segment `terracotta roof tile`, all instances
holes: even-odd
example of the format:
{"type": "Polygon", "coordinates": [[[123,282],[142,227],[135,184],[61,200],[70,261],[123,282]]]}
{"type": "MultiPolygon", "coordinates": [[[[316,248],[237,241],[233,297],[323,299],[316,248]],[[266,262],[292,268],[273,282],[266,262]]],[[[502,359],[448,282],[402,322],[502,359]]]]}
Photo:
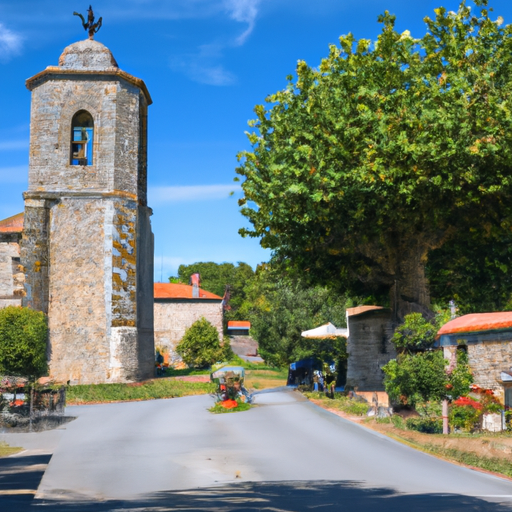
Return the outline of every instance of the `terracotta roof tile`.
{"type": "Polygon", "coordinates": [[[355,316],[363,313],[368,311],[384,309],[383,307],[379,306],[372,305],[369,305],[365,306],[361,306],[349,308],[346,309],[347,316],[355,316]]]}
{"type": "Polygon", "coordinates": [[[437,338],[444,335],[459,333],[467,333],[505,329],[512,329],[512,312],[495,312],[493,313],[482,313],[465,315],[454,319],[445,324],[437,333],[437,338]]]}
{"type": "MultiPolygon", "coordinates": [[[[193,287],[185,284],[167,283],[154,283],[154,299],[165,299],[180,298],[193,299],[193,287]]],[[[214,299],[223,300],[219,296],[205,290],[199,288],[199,297],[195,298],[204,299],[214,299]]]]}
{"type": "Polygon", "coordinates": [[[24,214],[23,212],[3,220],[0,220],[0,233],[20,233],[23,229],[24,214]]]}
{"type": "Polygon", "coordinates": [[[228,329],[233,328],[231,329],[239,328],[243,328],[250,329],[250,325],[251,325],[249,321],[229,321],[228,324],[228,329]]]}

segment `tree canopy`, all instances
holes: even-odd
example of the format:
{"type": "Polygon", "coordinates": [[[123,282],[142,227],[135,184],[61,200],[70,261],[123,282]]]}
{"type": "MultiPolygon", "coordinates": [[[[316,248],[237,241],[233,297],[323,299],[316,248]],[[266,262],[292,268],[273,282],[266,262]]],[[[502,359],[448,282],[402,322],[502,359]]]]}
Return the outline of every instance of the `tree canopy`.
{"type": "Polygon", "coordinates": [[[236,266],[231,263],[198,262],[188,265],[180,265],[178,269],[178,276],[169,278],[169,282],[180,282],[188,284],[191,275],[199,272],[201,280],[201,288],[220,296],[223,297],[227,287],[229,292],[229,309],[226,313],[226,321],[231,320],[248,320],[238,313],[240,307],[246,298],[246,294],[245,290],[254,275],[254,272],[251,266],[243,262],[238,262],[236,266]]]}
{"type": "Polygon", "coordinates": [[[338,363],[347,358],[345,338],[308,339],[301,337],[301,332],[329,322],[338,327],[345,327],[345,308],[346,298],[323,286],[309,286],[297,279],[289,279],[263,264],[257,270],[255,277],[246,291],[247,297],[240,310],[251,323],[251,334],[258,342],[258,351],[265,361],[276,366],[285,366],[291,362],[310,357],[314,357],[325,361],[335,359],[338,363]]]}
{"type": "Polygon", "coordinates": [[[274,260],[311,278],[315,282],[332,281],[352,294],[389,294],[390,303],[401,320],[411,311],[426,313],[430,300],[425,268],[430,252],[471,231],[484,243],[501,234],[508,237],[511,229],[512,183],[512,27],[490,17],[486,0],[476,0],[477,8],[472,10],[463,0],[457,12],[435,9],[435,19],[425,18],[427,33],[417,40],[407,31],[400,34],[394,29],[395,17],[386,12],[378,18],[383,30],[375,43],[345,34],[316,69],[299,60],[295,77],[288,77],[288,86],[254,108],[258,118],[251,123],[256,131],[248,134],[253,150],[242,152],[237,173],[243,177],[242,213],[252,222],[252,229],[241,229],[241,235],[261,237],[261,244],[274,250],[274,260]]]}

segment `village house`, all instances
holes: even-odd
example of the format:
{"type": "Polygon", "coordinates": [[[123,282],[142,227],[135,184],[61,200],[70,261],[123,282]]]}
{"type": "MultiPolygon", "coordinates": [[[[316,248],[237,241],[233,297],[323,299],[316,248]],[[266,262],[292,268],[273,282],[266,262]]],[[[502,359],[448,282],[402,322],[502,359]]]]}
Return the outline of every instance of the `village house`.
{"type": "Polygon", "coordinates": [[[473,375],[474,384],[485,389],[491,389],[496,397],[507,407],[512,407],[512,311],[463,315],[448,322],[438,331],[436,345],[443,348],[445,358],[450,361],[455,359],[457,350],[463,350],[467,352],[469,366],[473,375]]]}
{"type": "Polygon", "coordinates": [[[11,306],[21,306],[22,302],[22,298],[25,294],[24,289],[25,276],[20,261],[20,244],[23,228],[23,213],[20,213],[4,220],[0,221],[0,308],[11,306]]]}
{"type": "Polygon", "coordinates": [[[154,325],[155,347],[167,355],[169,364],[174,365],[181,363],[181,359],[175,350],[177,345],[183,337],[187,328],[203,317],[211,323],[218,331],[221,341],[223,336],[223,298],[196,286],[177,283],[154,283],[154,325]]]}

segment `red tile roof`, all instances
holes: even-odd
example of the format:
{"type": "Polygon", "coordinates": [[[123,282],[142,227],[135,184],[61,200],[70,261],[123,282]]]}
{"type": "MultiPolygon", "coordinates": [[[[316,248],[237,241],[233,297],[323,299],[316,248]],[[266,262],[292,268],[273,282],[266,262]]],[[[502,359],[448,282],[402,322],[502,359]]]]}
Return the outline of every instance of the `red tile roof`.
{"type": "Polygon", "coordinates": [[[454,319],[445,324],[437,333],[437,338],[444,335],[459,333],[468,333],[493,330],[508,329],[512,329],[512,312],[497,312],[493,313],[468,314],[454,319]]]}
{"type": "Polygon", "coordinates": [[[384,309],[383,307],[379,306],[372,305],[369,305],[365,306],[360,306],[349,308],[346,309],[347,316],[355,316],[364,313],[368,311],[384,309]]]}
{"type": "Polygon", "coordinates": [[[229,321],[228,324],[228,329],[234,329],[239,328],[246,329],[250,329],[250,322],[248,321],[229,321]]]}
{"type": "Polygon", "coordinates": [[[0,220],[0,233],[21,233],[23,229],[24,214],[23,212],[3,220],[0,220]]]}
{"type": "Polygon", "coordinates": [[[193,287],[185,284],[167,283],[154,283],[154,299],[165,299],[182,298],[191,299],[197,298],[202,299],[215,299],[222,300],[222,297],[202,289],[199,289],[199,297],[193,297],[193,292],[192,294],[193,287]]]}

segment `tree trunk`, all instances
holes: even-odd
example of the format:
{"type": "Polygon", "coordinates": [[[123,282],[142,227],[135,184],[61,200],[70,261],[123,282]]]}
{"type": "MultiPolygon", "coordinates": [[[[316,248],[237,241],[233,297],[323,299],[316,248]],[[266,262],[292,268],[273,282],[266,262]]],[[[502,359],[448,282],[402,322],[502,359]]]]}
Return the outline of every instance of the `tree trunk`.
{"type": "Polygon", "coordinates": [[[397,247],[394,283],[391,287],[390,292],[390,303],[394,313],[394,318],[397,323],[402,323],[406,315],[414,312],[418,312],[430,319],[433,315],[430,309],[430,301],[429,284],[425,274],[425,268],[428,251],[430,247],[419,239],[414,241],[409,238],[408,243],[397,247]]]}

